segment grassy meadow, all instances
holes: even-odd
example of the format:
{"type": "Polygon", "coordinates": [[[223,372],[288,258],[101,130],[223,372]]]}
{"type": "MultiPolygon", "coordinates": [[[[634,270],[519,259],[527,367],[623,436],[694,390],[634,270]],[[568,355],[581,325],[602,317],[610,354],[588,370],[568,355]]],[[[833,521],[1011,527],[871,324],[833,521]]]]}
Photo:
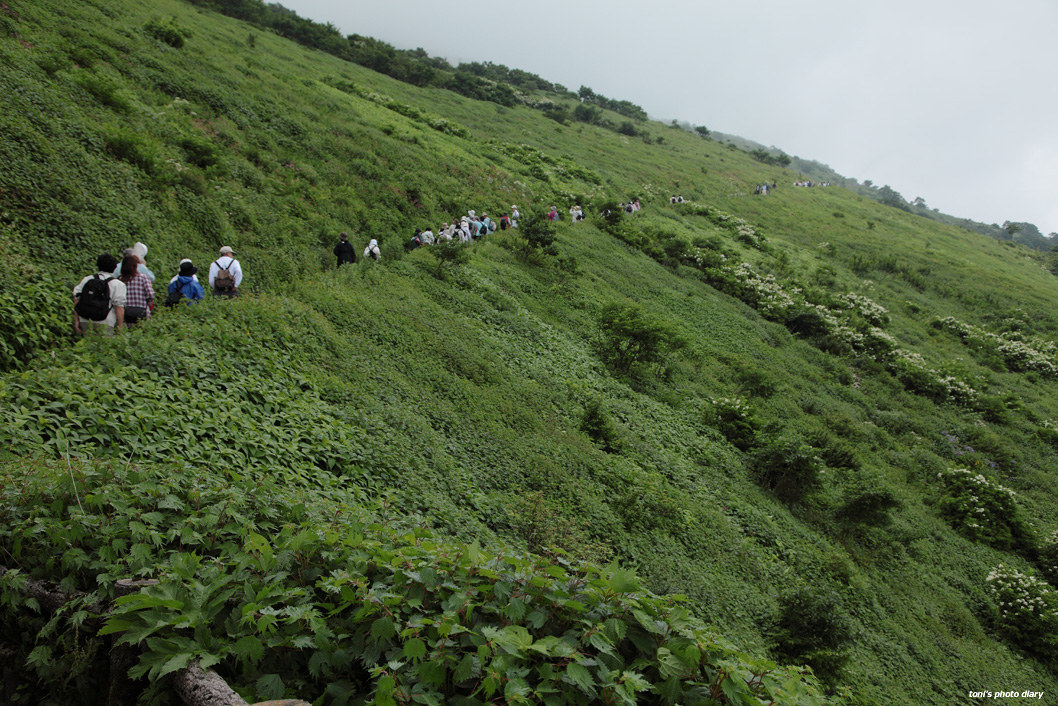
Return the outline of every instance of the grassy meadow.
{"type": "Polygon", "coordinates": [[[321,704],[489,703],[976,704],[969,691],[1058,692],[1058,548],[1058,320],[1051,306],[1058,284],[1036,252],[880,205],[837,187],[793,188],[797,174],[672,126],[644,122],[638,137],[400,82],[178,0],[13,1],[0,6],[0,412],[0,602],[0,648],[10,703],[102,703],[109,632],[143,646],[144,703],[176,703],[166,680],[194,659],[218,671],[249,701],[296,696],[321,704]],[[242,297],[168,310],[112,339],[72,338],[70,292],[104,251],[116,253],[142,240],[159,295],[183,257],[191,257],[203,275],[221,245],[233,246],[246,274],[242,297]],[[556,254],[526,253],[524,226],[471,243],[466,264],[444,264],[430,248],[404,251],[415,228],[436,228],[471,209],[497,217],[515,203],[525,218],[557,205],[556,254]],[[124,577],[157,577],[160,586],[123,602],[109,619],[91,610],[124,577]],[[53,616],[23,590],[35,578],[85,594],[53,616]],[[337,270],[330,249],[346,230],[360,261],[337,270]],[[607,219],[601,212],[637,196],[644,210],[607,219]],[[381,242],[380,263],[358,255],[371,237],[381,242]],[[566,212],[578,202],[589,218],[571,225],[566,212]],[[778,183],[768,196],[751,195],[760,182],[778,183]]]}

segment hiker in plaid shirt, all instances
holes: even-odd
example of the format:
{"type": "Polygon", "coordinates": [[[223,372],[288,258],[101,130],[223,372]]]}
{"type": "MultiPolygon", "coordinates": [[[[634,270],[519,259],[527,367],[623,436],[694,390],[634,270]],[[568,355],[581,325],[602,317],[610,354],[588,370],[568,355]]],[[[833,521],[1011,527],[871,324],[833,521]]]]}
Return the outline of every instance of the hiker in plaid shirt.
{"type": "Polygon", "coordinates": [[[119,278],[126,286],[125,325],[130,326],[144,319],[150,318],[151,309],[154,299],[153,287],[150,279],[145,275],[137,271],[138,259],[133,255],[128,255],[123,260],[120,268],[122,273],[119,278]]]}

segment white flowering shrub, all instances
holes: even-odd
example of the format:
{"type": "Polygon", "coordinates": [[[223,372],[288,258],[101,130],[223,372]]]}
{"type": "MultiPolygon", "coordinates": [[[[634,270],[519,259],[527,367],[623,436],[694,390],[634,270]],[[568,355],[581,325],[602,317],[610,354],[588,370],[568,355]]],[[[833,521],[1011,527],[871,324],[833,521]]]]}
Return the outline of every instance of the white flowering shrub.
{"type": "Polygon", "coordinates": [[[1026,548],[1032,544],[1031,532],[1022,518],[1015,500],[1016,495],[1013,491],[981,474],[965,468],[954,468],[937,475],[944,488],[945,495],[939,505],[941,513],[955,529],[968,538],[1003,549],[1026,548]]]}
{"type": "Polygon", "coordinates": [[[710,399],[710,404],[706,414],[708,423],[717,428],[732,445],[744,451],[752,447],[756,440],[756,436],[761,426],[760,421],[746,400],[740,397],[726,398],[710,399]]]}
{"type": "MultiPolygon", "coordinates": [[[[778,280],[774,275],[760,273],[748,262],[731,262],[723,255],[707,248],[695,248],[692,259],[706,275],[712,286],[747,303],[768,319],[784,323],[792,332],[815,341],[822,349],[835,353],[853,353],[881,363],[910,390],[939,402],[975,406],[980,396],[970,384],[953,376],[929,367],[919,354],[901,348],[895,338],[880,327],[889,321],[888,311],[867,297],[850,292],[839,297],[837,306],[831,307],[806,301],[804,289],[778,280]]],[[[731,218],[721,214],[716,218],[731,218]]]]}
{"type": "Polygon", "coordinates": [[[1058,657],[1058,595],[1050,585],[1038,577],[1020,571],[1015,568],[1000,564],[991,571],[986,579],[989,591],[997,606],[997,626],[1014,642],[1043,660],[1052,660],[1058,657]]]}
{"type": "Polygon", "coordinates": [[[843,309],[855,312],[873,326],[879,327],[888,324],[890,320],[888,310],[867,297],[851,292],[838,296],[837,300],[843,309]]]}
{"type": "Polygon", "coordinates": [[[1039,564],[1044,575],[1053,583],[1058,583],[1058,529],[1043,542],[1039,552],[1039,564]]]}
{"type": "Polygon", "coordinates": [[[755,227],[744,219],[730,214],[724,213],[710,206],[690,202],[677,205],[683,210],[706,218],[716,225],[732,233],[735,239],[758,250],[764,250],[767,246],[767,239],[757,231],[755,227]]]}
{"type": "Polygon", "coordinates": [[[897,349],[886,363],[888,370],[899,379],[907,389],[940,402],[945,402],[971,407],[978,399],[978,392],[966,382],[937,370],[928,367],[919,354],[897,349]]]}
{"type": "Polygon", "coordinates": [[[932,324],[934,328],[947,331],[957,336],[966,343],[995,351],[1002,359],[1011,371],[1037,371],[1052,377],[1058,377],[1058,346],[1053,342],[1032,338],[1026,341],[1018,331],[999,334],[988,332],[949,316],[944,318],[935,320],[932,324]]]}
{"type": "Polygon", "coordinates": [[[749,263],[743,262],[731,270],[736,281],[741,285],[742,299],[756,308],[767,318],[782,320],[803,302],[800,288],[787,289],[772,275],[764,275],[757,273],[749,263]]]}

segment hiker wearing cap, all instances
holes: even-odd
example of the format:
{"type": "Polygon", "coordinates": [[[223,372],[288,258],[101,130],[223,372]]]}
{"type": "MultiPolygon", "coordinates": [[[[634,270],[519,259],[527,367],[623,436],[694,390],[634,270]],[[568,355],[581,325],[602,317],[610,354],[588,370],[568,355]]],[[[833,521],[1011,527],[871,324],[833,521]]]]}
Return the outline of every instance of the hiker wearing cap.
{"type": "Polygon", "coordinates": [[[234,252],[230,246],[223,246],[219,251],[221,256],[210,265],[208,280],[214,296],[221,296],[232,298],[238,295],[238,288],[241,284],[243,276],[240,264],[233,256],[234,252]]]}
{"type": "Polygon", "coordinates": [[[126,285],[112,275],[118,264],[117,259],[112,255],[104,253],[97,258],[97,274],[86,276],[73,290],[75,315],[74,319],[74,331],[78,334],[96,333],[106,335],[112,335],[114,329],[124,327],[124,309],[126,302],[126,285]]]}
{"type": "Polygon", "coordinates": [[[576,223],[584,219],[584,215],[582,210],[579,205],[575,205],[570,208],[569,212],[571,216],[571,222],[576,223]]]}
{"type": "Polygon", "coordinates": [[[339,242],[334,248],[333,252],[337,259],[338,268],[344,264],[351,264],[356,262],[355,250],[352,245],[348,240],[348,233],[342,232],[339,237],[339,242]]]}
{"type": "Polygon", "coordinates": [[[510,220],[512,228],[517,228],[518,226],[517,222],[520,215],[516,205],[512,205],[511,209],[510,220]]]}
{"type": "Polygon", "coordinates": [[[119,267],[121,274],[118,278],[126,287],[126,302],[124,310],[124,324],[127,328],[145,319],[149,319],[154,305],[154,292],[151,280],[137,270],[138,259],[133,253],[125,256],[119,267]]]}
{"type": "Polygon", "coordinates": [[[168,295],[165,302],[167,307],[172,307],[179,303],[182,299],[187,298],[187,306],[205,298],[205,292],[196,275],[197,269],[189,259],[183,259],[180,265],[179,274],[172,279],[168,287],[168,295]]]}
{"type": "Polygon", "coordinates": [[[154,274],[145,264],[145,257],[147,253],[147,246],[141,242],[137,242],[133,247],[125,249],[123,253],[122,259],[113,273],[113,277],[121,277],[123,273],[124,261],[130,255],[135,257],[137,263],[136,272],[147,277],[152,284],[157,280],[154,274]]]}
{"type": "Polygon", "coordinates": [[[547,221],[559,221],[559,215],[555,206],[551,206],[549,211],[547,215],[547,221]]]}

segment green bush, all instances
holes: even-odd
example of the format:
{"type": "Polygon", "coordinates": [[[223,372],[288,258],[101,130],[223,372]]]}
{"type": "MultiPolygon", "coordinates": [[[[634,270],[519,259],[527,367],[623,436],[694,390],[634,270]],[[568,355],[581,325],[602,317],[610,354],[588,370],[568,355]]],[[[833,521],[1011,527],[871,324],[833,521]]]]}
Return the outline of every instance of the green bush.
{"type": "Polygon", "coordinates": [[[995,621],[1000,630],[1013,642],[1042,660],[1052,663],[1058,658],[1058,593],[1044,581],[1033,575],[1024,573],[1013,567],[1000,564],[991,571],[986,580],[989,591],[996,604],[995,621]]]}
{"type": "Polygon", "coordinates": [[[523,260],[528,261],[533,255],[540,254],[554,257],[558,255],[558,250],[555,244],[555,233],[553,224],[543,216],[535,214],[524,218],[520,221],[517,233],[523,241],[521,248],[523,260]]]}
{"type": "Polygon", "coordinates": [[[427,248],[430,253],[437,261],[437,268],[434,274],[440,279],[445,279],[448,272],[465,265],[470,261],[471,256],[469,248],[457,240],[442,240],[427,248]]]}
{"type": "Polygon", "coordinates": [[[774,652],[778,660],[807,664],[824,683],[833,687],[840,682],[844,667],[848,660],[848,647],[852,641],[853,634],[850,620],[842,609],[838,595],[831,590],[812,587],[805,587],[783,594],[780,598],[778,612],[774,619],[771,631],[774,652]]]}
{"type": "Polygon", "coordinates": [[[191,32],[176,25],[172,19],[166,22],[157,19],[153,19],[144,25],[144,30],[147,34],[160,41],[174,48],[179,49],[183,47],[186,39],[191,38],[191,32]]]}
{"type": "Polygon", "coordinates": [[[586,434],[603,450],[615,453],[620,452],[623,446],[621,436],[609,413],[604,406],[601,400],[593,399],[586,404],[579,429],[586,434]]]}
{"type": "Polygon", "coordinates": [[[901,507],[901,503],[892,491],[886,488],[866,487],[861,486],[850,492],[843,503],[835,513],[835,517],[844,528],[851,533],[859,529],[871,527],[884,527],[890,524],[892,519],[891,512],[901,507]]]}
{"type": "Polygon", "coordinates": [[[626,375],[647,375],[660,376],[664,373],[669,355],[686,346],[686,341],[674,325],[650,314],[639,306],[611,303],[604,307],[598,319],[600,334],[600,351],[603,361],[615,372],[626,375]]]}
{"type": "Polygon", "coordinates": [[[757,434],[762,426],[753,410],[743,398],[713,398],[706,410],[706,423],[718,429],[731,444],[742,451],[746,451],[752,447],[756,441],[757,434]]]}
{"type": "Polygon", "coordinates": [[[87,92],[101,104],[115,111],[124,115],[131,113],[132,107],[128,93],[108,77],[85,71],[77,74],[77,81],[87,92]]]}
{"type": "Polygon", "coordinates": [[[151,177],[159,176],[164,170],[162,157],[158,145],[147,137],[137,132],[121,126],[109,126],[104,133],[104,142],[107,149],[115,158],[133,165],[151,177]]]}
{"type": "Polygon", "coordinates": [[[1016,495],[1013,491],[986,477],[965,468],[955,468],[937,475],[944,488],[944,495],[939,504],[940,513],[961,533],[971,539],[985,543],[1000,549],[1015,549],[1031,556],[1035,548],[1035,542],[1032,531],[1023,518],[1015,500],[1016,495]]]}
{"type": "Polygon", "coordinates": [[[804,442],[791,436],[783,436],[770,439],[751,455],[749,465],[755,480],[763,487],[771,491],[781,500],[788,503],[799,503],[822,487],[823,462],[816,454],[816,450],[804,442]]]}

